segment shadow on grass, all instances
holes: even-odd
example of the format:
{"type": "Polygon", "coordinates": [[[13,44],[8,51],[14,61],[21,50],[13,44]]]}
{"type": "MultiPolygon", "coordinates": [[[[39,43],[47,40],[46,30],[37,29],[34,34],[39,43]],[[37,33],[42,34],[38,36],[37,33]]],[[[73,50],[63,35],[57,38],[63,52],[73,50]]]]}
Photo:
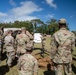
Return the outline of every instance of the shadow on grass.
{"type": "Polygon", "coordinates": [[[74,61],[76,61],[76,58],[73,58],[74,61]]]}
{"type": "Polygon", "coordinates": [[[49,63],[47,66],[47,71],[44,71],[44,75],[55,75],[55,73],[52,69],[51,71],[51,65],[49,63]]]}
{"type": "MultiPolygon", "coordinates": [[[[55,72],[54,71],[49,68],[51,68],[49,63],[47,66],[47,71],[44,71],[44,75],[55,75],[55,72]]],[[[76,75],[76,66],[75,68],[74,64],[72,64],[72,70],[74,73],[76,75]]]]}
{"type": "MultiPolygon", "coordinates": [[[[7,59],[6,52],[4,52],[3,54],[2,52],[1,61],[2,61],[6,59],[7,59]]],[[[18,58],[14,57],[16,58],[12,61],[12,66],[11,67],[15,66],[16,64],[17,66],[17,62],[18,58]]]]}
{"type": "Polygon", "coordinates": [[[76,66],[75,68],[74,64],[72,64],[72,70],[74,73],[76,75],[76,66]]]}
{"type": "Polygon", "coordinates": [[[9,73],[9,67],[6,65],[4,65],[0,67],[0,75],[5,75],[8,71],[9,73]]]}
{"type": "MultiPolygon", "coordinates": [[[[75,67],[73,63],[72,66],[72,70],[75,74],[76,75],[76,65],[75,67]]],[[[76,61],[76,58],[75,59],[73,56],[73,60],[76,61]]],[[[74,54],[75,57],[76,57],[76,54],[75,56],[74,54]]]]}
{"type": "Polygon", "coordinates": [[[74,54],[72,55],[76,56],[76,54],[74,54]]]}
{"type": "Polygon", "coordinates": [[[10,67],[13,67],[18,64],[17,63],[18,58],[15,58],[12,62],[12,66],[10,67]]]}
{"type": "Polygon", "coordinates": [[[7,58],[6,53],[5,51],[4,53],[2,53],[1,59],[2,61],[6,59],[7,58]]]}

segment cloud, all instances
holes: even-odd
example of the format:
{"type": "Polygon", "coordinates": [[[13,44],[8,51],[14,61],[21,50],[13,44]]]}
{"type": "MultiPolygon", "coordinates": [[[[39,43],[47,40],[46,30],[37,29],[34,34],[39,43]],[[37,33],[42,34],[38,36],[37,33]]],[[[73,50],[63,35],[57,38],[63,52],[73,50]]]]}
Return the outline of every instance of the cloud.
{"type": "Polygon", "coordinates": [[[54,14],[48,14],[44,16],[47,18],[54,18],[54,14]]]}
{"type": "Polygon", "coordinates": [[[16,6],[16,2],[15,4],[14,0],[10,0],[9,2],[12,6],[16,6]]]}
{"type": "Polygon", "coordinates": [[[41,8],[40,8],[35,4],[31,1],[25,1],[27,2],[23,2],[19,3],[22,5],[19,7],[14,8],[10,11],[16,16],[21,16],[28,15],[36,11],[41,11],[43,9],[41,8]]]}
{"type": "Polygon", "coordinates": [[[5,13],[0,12],[0,17],[6,17],[8,15],[5,13]]]}
{"type": "MultiPolygon", "coordinates": [[[[42,8],[41,8],[33,2],[31,1],[26,1],[24,2],[20,2],[20,6],[19,7],[15,7],[9,10],[9,13],[8,11],[7,16],[6,15],[6,14],[3,13],[4,15],[3,16],[6,16],[7,17],[3,18],[3,20],[2,18],[3,22],[11,22],[9,21],[14,22],[15,20],[24,21],[34,19],[38,18],[35,16],[30,16],[35,12],[39,12],[43,10],[42,8]]],[[[0,20],[0,21],[1,21],[2,20],[0,20]]]]}
{"type": "Polygon", "coordinates": [[[70,18],[73,18],[74,16],[75,15],[71,15],[70,18]]]}
{"type": "Polygon", "coordinates": [[[57,7],[57,5],[52,2],[55,0],[45,0],[48,5],[49,3],[50,7],[58,8],[57,7]]]}
{"type": "Polygon", "coordinates": [[[4,22],[8,22],[7,23],[11,21],[12,22],[17,21],[15,20],[22,21],[30,20],[38,18],[33,16],[28,16],[16,17],[10,17],[12,16],[8,17],[8,19],[5,19],[4,22]]]}
{"type": "Polygon", "coordinates": [[[73,18],[73,16],[70,16],[70,18],[73,18]]]}

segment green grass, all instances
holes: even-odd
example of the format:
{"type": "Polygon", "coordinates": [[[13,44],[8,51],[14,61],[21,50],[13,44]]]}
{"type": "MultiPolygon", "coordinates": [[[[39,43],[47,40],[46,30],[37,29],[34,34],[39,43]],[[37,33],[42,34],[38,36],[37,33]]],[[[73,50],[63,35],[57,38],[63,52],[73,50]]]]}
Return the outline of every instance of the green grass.
{"type": "MultiPolygon", "coordinates": [[[[17,69],[17,65],[14,65],[14,66],[10,68],[10,69],[9,71],[6,65],[6,59],[5,59],[1,62],[0,67],[0,75],[18,75],[17,69]]],[[[46,37],[48,38],[45,40],[47,40],[46,45],[46,47],[45,47],[47,51],[49,51],[50,54],[50,37],[46,37]]],[[[44,75],[44,71],[46,71],[46,69],[39,68],[38,75],[44,75]]],[[[33,51],[32,55],[34,55],[42,51],[39,49],[37,49],[33,51]]],[[[35,43],[34,48],[41,48],[41,44],[36,44],[35,43]]],[[[74,60],[73,59],[73,63],[76,68],[76,61],[74,60]]],[[[38,55],[35,56],[40,57],[41,57],[39,53],[38,55]]],[[[76,50],[75,50],[73,54],[76,54],[76,50]]],[[[44,56],[47,56],[47,54],[44,54],[44,56]]],[[[74,58],[76,58],[76,56],[73,55],[74,58]]],[[[76,74],[73,73],[73,75],[76,75],[76,74]]]]}

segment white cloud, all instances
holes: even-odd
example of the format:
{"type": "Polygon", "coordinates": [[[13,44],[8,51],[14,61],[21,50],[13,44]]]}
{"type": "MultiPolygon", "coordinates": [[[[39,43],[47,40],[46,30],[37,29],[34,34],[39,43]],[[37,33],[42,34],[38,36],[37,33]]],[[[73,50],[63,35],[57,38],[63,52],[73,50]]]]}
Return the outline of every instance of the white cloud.
{"type": "Polygon", "coordinates": [[[47,4],[51,5],[49,6],[52,7],[57,8],[57,5],[52,2],[55,0],[44,0],[48,3],[47,4]]]}
{"type": "MultiPolygon", "coordinates": [[[[31,1],[26,1],[24,2],[20,2],[20,6],[19,7],[15,7],[10,10],[9,9],[9,13],[6,13],[10,16],[5,16],[7,17],[3,18],[3,22],[11,22],[9,21],[14,22],[16,20],[22,21],[26,20],[24,21],[34,19],[38,18],[35,16],[29,16],[33,14],[32,13],[41,11],[43,9],[41,8],[37,5],[31,1]]],[[[0,19],[0,21],[1,21],[1,20],[0,19]]]]}
{"type": "Polygon", "coordinates": [[[16,4],[14,0],[10,0],[9,2],[12,6],[16,6],[16,4]]]}
{"type": "Polygon", "coordinates": [[[75,15],[71,15],[70,18],[73,18],[74,16],[75,15]]]}
{"type": "Polygon", "coordinates": [[[5,13],[0,12],[0,17],[6,17],[8,15],[5,13]]]}
{"type": "Polygon", "coordinates": [[[47,18],[54,18],[54,14],[48,14],[44,16],[47,18]]]}
{"type": "Polygon", "coordinates": [[[30,16],[21,16],[23,17],[19,17],[18,20],[21,21],[27,20],[36,19],[38,17],[30,16]]]}
{"type": "Polygon", "coordinates": [[[41,8],[40,8],[35,4],[31,1],[25,1],[27,2],[23,2],[19,3],[22,5],[20,7],[14,8],[10,11],[16,16],[21,16],[28,15],[36,11],[41,11],[43,9],[41,8]]]}
{"type": "Polygon", "coordinates": [[[17,20],[20,21],[24,21],[28,20],[37,19],[37,17],[32,16],[28,16],[16,17],[10,17],[12,16],[8,17],[8,19],[5,19],[4,22],[11,22],[9,21],[13,22],[17,20]]]}

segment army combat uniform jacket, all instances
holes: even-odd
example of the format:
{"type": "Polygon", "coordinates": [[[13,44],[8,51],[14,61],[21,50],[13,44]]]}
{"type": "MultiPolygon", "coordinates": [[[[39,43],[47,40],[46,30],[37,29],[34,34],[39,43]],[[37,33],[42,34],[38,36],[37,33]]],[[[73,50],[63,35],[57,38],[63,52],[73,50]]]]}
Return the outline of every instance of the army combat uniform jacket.
{"type": "Polygon", "coordinates": [[[15,43],[17,46],[17,53],[20,54],[22,50],[23,51],[24,50],[25,52],[26,48],[26,45],[29,41],[29,39],[27,35],[25,34],[18,34],[16,37],[15,43]]]}
{"type": "Polygon", "coordinates": [[[36,58],[34,57],[30,54],[25,54],[23,55],[19,58],[18,63],[19,75],[34,75],[35,72],[37,75],[38,69],[38,64],[36,58]]]}
{"type": "Polygon", "coordinates": [[[65,28],[62,28],[54,34],[51,41],[51,56],[52,60],[56,63],[70,63],[72,60],[72,50],[74,50],[75,46],[75,37],[73,33],[69,31],[65,28]]]}

